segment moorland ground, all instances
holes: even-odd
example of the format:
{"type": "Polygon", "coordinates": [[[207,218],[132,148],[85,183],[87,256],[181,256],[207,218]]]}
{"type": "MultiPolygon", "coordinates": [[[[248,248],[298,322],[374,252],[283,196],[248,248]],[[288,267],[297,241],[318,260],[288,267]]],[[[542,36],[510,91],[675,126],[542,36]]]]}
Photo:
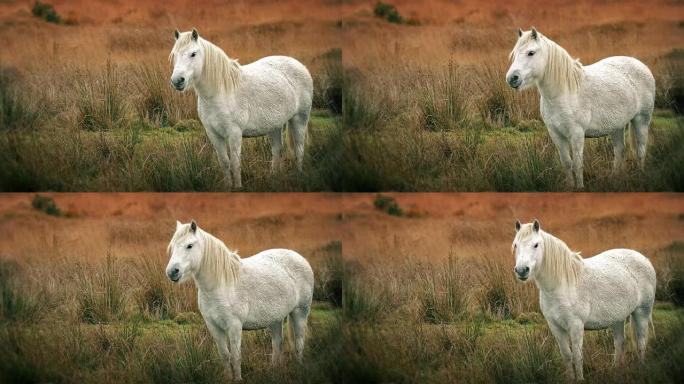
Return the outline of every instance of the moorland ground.
{"type": "Polygon", "coordinates": [[[609,331],[589,332],[585,341],[586,379],[591,382],[674,382],[681,375],[684,328],[684,262],[684,209],[681,196],[664,194],[318,194],[55,194],[45,195],[13,194],[0,197],[0,229],[4,235],[0,261],[0,343],[12,347],[0,349],[0,378],[5,382],[108,382],[112,381],[213,382],[223,378],[217,353],[196,308],[195,288],[191,285],[174,286],[164,277],[165,250],[177,220],[188,221],[191,217],[245,257],[272,246],[290,248],[303,254],[312,262],[317,282],[304,365],[299,367],[291,359],[280,369],[269,368],[270,343],[267,331],[247,332],[243,345],[243,371],[246,382],[559,382],[562,378],[562,363],[555,343],[540,312],[535,286],[516,282],[510,250],[515,219],[540,219],[543,227],[588,257],[610,248],[624,247],[638,250],[649,257],[658,272],[657,304],[654,314],[655,338],[650,339],[646,365],[637,365],[631,345],[626,369],[611,367],[612,340],[609,331]]]}
{"type": "Polygon", "coordinates": [[[270,147],[266,138],[244,140],[243,160],[244,191],[565,191],[557,153],[539,117],[537,92],[514,93],[503,80],[517,28],[535,26],[587,64],[610,55],[632,55],[648,64],[656,77],[658,91],[645,172],[638,171],[628,138],[628,167],[623,173],[611,174],[612,147],[608,138],[588,140],[585,152],[585,175],[587,191],[682,191],[683,132],[682,125],[684,24],[681,19],[682,2],[669,0],[608,2],[602,1],[553,3],[518,0],[499,2],[392,1],[394,8],[371,1],[310,1],[298,2],[200,2],[189,8],[182,1],[118,2],[53,1],[57,19],[49,13],[32,14],[32,5],[19,0],[0,3],[0,36],[6,44],[0,55],[0,191],[222,191],[225,187],[214,151],[197,119],[194,94],[173,92],[168,82],[171,66],[167,60],[175,28],[186,30],[193,26],[243,64],[274,53],[294,56],[310,68],[315,84],[314,109],[303,173],[294,171],[291,152],[284,172],[269,174],[270,147]]]}
{"type": "Polygon", "coordinates": [[[339,46],[339,16],[334,2],[320,1],[286,2],[231,2],[202,1],[189,6],[183,1],[116,2],[100,1],[51,1],[56,18],[32,14],[32,4],[22,1],[0,3],[0,36],[14,54],[0,54],[0,142],[3,166],[0,172],[0,191],[205,191],[226,190],[215,154],[197,117],[195,96],[193,92],[180,93],[173,90],[169,82],[172,69],[168,56],[174,42],[173,31],[197,27],[201,35],[224,49],[229,56],[245,64],[270,55],[288,55],[296,58],[308,67],[314,79],[314,109],[309,128],[309,144],[304,173],[294,172],[291,160],[284,171],[274,176],[270,175],[270,147],[267,137],[244,141],[243,148],[244,190],[328,190],[334,175],[327,174],[335,162],[335,136],[340,105],[341,53],[339,46]]]}
{"type": "Polygon", "coordinates": [[[584,63],[591,64],[605,57],[619,55],[634,56],[650,67],[657,81],[656,112],[649,135],[648,163],[643,174],[637,169],[632,144],[627,147],[629,166],[624,172],[611,175],[612,147],[608,138],[588,140],[585,147],[585,189],[589,191],[681,191],[683,186],[680,164],[684,158],[682,125],[684,28],[681,15],[684,5],[681,1],[619,1],[552,2],[516,1],[497,2],[428,0],[418,2],[398,0],[380,4],[374,1],[345,2],[343,24],[343,62],[347,79],[345,83],[343,125],[354,132],[345,163],[356,175],[345,188],[352,190],[387,191],[566,191],[556,148],[551,141],[539,113],[539,97],[536,90],[515,93],[503,79],[509,66],[509,54],[516,42],[518,27],[527,30],[534,26],[584,63]]]}

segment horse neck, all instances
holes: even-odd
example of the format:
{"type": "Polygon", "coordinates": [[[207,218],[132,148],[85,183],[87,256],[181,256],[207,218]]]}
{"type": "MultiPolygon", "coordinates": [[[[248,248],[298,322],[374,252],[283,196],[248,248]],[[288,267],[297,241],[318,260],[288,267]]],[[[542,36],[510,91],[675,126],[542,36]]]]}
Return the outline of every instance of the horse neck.
{"type": "MultiPolygon", "coordinates": [[[[194,275],[195,284],[198,290],[203,293],[210,293],[219,290],[234,289],[238,282],[237,280],[228,283],[218,280],[214,277],[214,278],[204,271],[202,267],[204,260],[201,260],[199,270],[194,275]]],[[[218,241],[218,239],[212,238],[212,236],[206,233],[202,233],[203,240],[205,243],[210,241],[218,241]]],[[[207,257],[205,252],[202,256],[202,258],[207,257]]],[[[208,247],[206,243],[204,248],[208,247]]],[[[240,275],[238,271],[238,280],[240,275]]],[[[225,256],[217,256],[221,258],[225,256]]]]}
{"type": "MultiPolygon", "coordinates": [[[[553,293],[554,296],[568,292],[576,287],[577,281],[564,281],[562,278],[560,282],[558,276],[553,276],[548,273],[548,261],[547,257],[551,257],[545,254],[543,258],[542,264],[535,279],[535,282],[540,291],[548,293],[553,293]]],[[[560,241],[560,240],[547,233],[543,233],[544,238],[544,242],[550,242],[560,241]]],[[[567,248],[567,253],[563,255],[556,255],[553,257],[560,257],[564,258],[575,257],[575,253],[568,249],[567,248]]]]}
{"type": "MultiPolygon", "coordinates": [[[[221,87],[217,87],[217,85],[203,73],[202,74],[194,87],[200,101],[210,101],[220,97],[229,96],[235,93],[236,89],[234,86],[232,89],[227,95],[225,90],[221,87]]],[[[220,48],[208,42],[205,42],[205,56],[208,50],[219,50],[220,53],[224,53],[220,48]]],[[[224,64],[229,66],[236,65],[226,54],[226,58],[221,60],[228,60],[229,62],[224,64]]],[[[238,80],[235,86],[239,83],[239,78],[241,71],[238,66],[237,71],[238,80]]],[[[213,52],[214,55],[220,54],[217,52],[213,52]]]]}
{"type": "MultiPolygon", "coordinates": [[[[541,79],[537,80],[536,84],[542,98],[548,101],[554,101],[569,96],[573,91],[564,85],[554,82],[550,75],[548,73],[541,79]]],[[[552,41],[545,37],[544,38],[549,49],[563,49],[552,41]]],[[[566,60],[575,61],[566,52],[560,55],[566,60]]],[[[551,53],[549,53],[547,59],[547,68],[550,64],[550,59],[551,53]]]]}

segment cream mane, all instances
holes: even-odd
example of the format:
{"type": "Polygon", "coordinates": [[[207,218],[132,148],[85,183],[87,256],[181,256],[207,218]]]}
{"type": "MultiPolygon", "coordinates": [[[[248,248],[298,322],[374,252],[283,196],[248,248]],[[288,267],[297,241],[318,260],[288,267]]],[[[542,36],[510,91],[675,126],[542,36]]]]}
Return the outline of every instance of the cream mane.
{"type": "MultiPolygon", "coordinates": [[[[202,78],[207,86],[212,87],[214,91],[222,91],[229,93],[239,85],[241,71],[241,67],[237,60],[232,59],[219,47],[199,36],[197,42],[199,44],[204,54],[204,60],[202,70],[202,78]]],[[[170,54],[170,59],[173,60],[174,56],[192,43],[192,32],[183,32],[179,36],[170,54]]]]}
{"type": "MultiPolygon", "coordinates": [[[[203,249],[199,270],[196,272],[208,277],[212,280],[224,284],[230,284],[236,281],[239,277],[240,261],[238,254],[228,249],[223,242],[212,235],[198,228],[195,235],[202,241],[203,249]]],[[[175,233],[168,247],[167,251],[170,255],[172,245],[176,243],[191,232],[191,225],[185,225],[175,233]]]]}
{"type": "MultiPolygon", "coordinates": [[[[572,251],[563,241],[550,234],[540,230],[539,233],[543,239],[544,251],[539,272],[545,276],[562,285],[576,285],[579,275],[584,263],[580,253],[572,251]]],[[[519,232],[519,238],[523,239],[533,234],[534,230],[533,225],[523,225],[519,232]]]]}
{"type": "MultiPolygon", "coordinates": [[[[573,59],[564,48],[537,31],[537,40],[541,47],[547,56],[547,63],[542,78],[548,81],[548,83],[556,86],[559,90],[563,91],[576,92],[579,88],[582,82],[583,76],[583,67],[579,59],[573,59]]],[[[517,42],[510,55],[511,59],[522,47],[535,40],[531,31],[523,33],[517,42]]]]}

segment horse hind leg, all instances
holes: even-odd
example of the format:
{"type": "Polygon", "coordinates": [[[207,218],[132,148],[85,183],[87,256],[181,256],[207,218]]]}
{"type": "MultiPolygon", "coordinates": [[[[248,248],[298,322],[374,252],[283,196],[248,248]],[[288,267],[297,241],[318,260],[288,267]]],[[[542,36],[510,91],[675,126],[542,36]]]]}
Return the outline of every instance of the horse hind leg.
{"type": "Polygon", "coordinates": [[[270,326],[272,334],[272,356],[271,363],[275,365],[275,364],[279,364],[282,360],[282,356],[283,328],[283,320],[278,322],[274,323],[270,326]]]}
{"type": "Polygon", "coordinates": [[[613,168],[613,173],[617,173],[617,172],[622,170],[624,166],[624,157],[625,139],[624,141],[625,130],[621,129],[613,132],[612,137],[614,153],[613,168]]]}
{"type": "Polygon", "coordinates": [[[613,330],[614,346],[615,352],[613,364],[615,365],[621,365],[624,361],[624,351],[625,329],[625,321],[621,321],[616,323],[612,326],[613,330]]]}
{"type": "Polygon", "coordinates": [[[272,173],[276,172],[280,170],[282,166],[282,157],[283,143],[282,136],[283,130],[279,129],[269,133],[271,144],[272,159],[271,162],[271,171],[272,173]]]}
{"type": "Polygon", "coordinates": [[[291,143],[294,149],[297,166],[298,170],[302,172],[304,154],[307,135],[307,129],[309,117],[309,112],[300,112],[292,117],[289,121],[289,135],[291,143]]]}
{"type": "Polygon", "coordinates": [[[648,134],[649,126],[651,119],[651,114],[639,114],[632,119],[631,122],[633,130],[633,134],[635,135],[636,151],[639,163],[640,170],[644,170],[647,149],[648,139],[648,134]]]}
{"type": "Polygon", "coordinates": [[[298,361],[302,363],[305,341],[307,323],[309,312],[309,307],[304,308],[298,307],[293,310],[290,314],[290,321],[294,335],[295,341],[295,350],[298,361]]]}
{"type": "Polygon", "coordinates": [[[648,327],[651,320],[651,308],[638,307],[632,314],[632,323],[637,343],[637,348],[640,361],[644,362],[647,345],[648,337],[648,327]]]}

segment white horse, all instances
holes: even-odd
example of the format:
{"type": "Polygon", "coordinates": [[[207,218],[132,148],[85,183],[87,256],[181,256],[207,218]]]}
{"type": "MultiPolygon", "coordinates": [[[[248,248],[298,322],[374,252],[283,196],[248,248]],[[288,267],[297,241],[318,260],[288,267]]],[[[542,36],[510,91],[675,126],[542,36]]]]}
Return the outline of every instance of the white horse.
{"type": "Polygon", "coordinates": [[[270,328],[272,333],[273,363],[280,362],[282,354],[282,338],[284,318],[289,317],[295,340],[295,348],[298,360],[302,361],[307,322],[313,296],[314,278],[310,265],[301,255],[291,250],[281,249],[266,250],[246,259],[242,259],[226,247],[223,242],[201,229],[192,221],[189,225],[177,222],[175,233],[168,246],[169,262],[166,269],[167,278],[176,283],[181,283],[193,278],[198,289],[198,307],[214,340],[227,372],[237,380],[241,380],[241,330],[270,328]]]}
{"type": "Polygon", "coordinates": [[[541,230],[539,222],[522,225],[516,221],[516,234],[512,247],[515,258],[515,275],[521,281],[534,280],[540,292],[540,307],[557,342],[569,377],[583,380],[582,346],[584,330],[612,328],[615,348],[614,364],[621,363],[624,357],[623,350],[625,321],[631,317],[638,348],[639,357],[643,361],[647,344],[649,321],[652,325],[651,313],[655,298],[656,276],[654,268],[646,257],[635,251],[627,249],[613,249],[584,260],[578,253],[571,251],[563,241],[541,230]]]}
{"type": "Polygon", "coordinates": [[[635,58],[620,56],[606,58],[592,65],[584,66],[578,60],[574,60],[564,49],[534,29],[526,32],[518,30],[519,38],[511,54],[512,64],[506,75],[507,83],[517,91],[536,86],[541,96],[540,102],[541,116],[560,155],[561,162],[566,174],[566,182],[570,187],[574,186],[573,169],[577,188],[583,188],[583,151],[585,138],[612,136],[614,151],[613,173],[623,167],[624,137],[625,131],[631,121],[640,168],[644,169],[649,125],[654,106],[655,90],[655,80],[648,67],[635,58]]]}
{"type": "Polygon", "coordinates": [[[175,31],[176,41],[170,55],[175,64],[170,83],[181,92],[193,87],[198,97],[198,114],[210,140],[216,151],[228,185],[237,188],[241,187],[240,155],[242,138],[268,135],[271,141],[272,151],[271,171],[279,170],[282,160],[282,136],[285,125],[289,125],[289,137],[295,152],[297,167],[301,172],[307,133],[307,125],[312,104],[313,90],[312,77],[305,66],[293,58],[284,56],[269,56],[250,64],[241,66],[237,61],[229,58],[222,49],[199,36],[197,29],[190,32],[175,31]]]}

